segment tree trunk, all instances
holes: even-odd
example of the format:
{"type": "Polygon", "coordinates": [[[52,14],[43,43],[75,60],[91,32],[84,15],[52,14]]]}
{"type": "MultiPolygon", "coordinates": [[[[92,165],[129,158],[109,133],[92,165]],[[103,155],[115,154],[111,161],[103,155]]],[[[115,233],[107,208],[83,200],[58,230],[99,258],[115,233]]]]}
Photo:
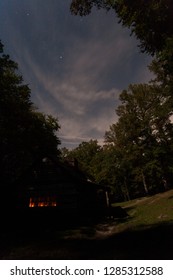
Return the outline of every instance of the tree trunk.
{"type": "Polygon", "coordinates": [[[130,197],[129,190],[128,189],[126,177],[124,179],[124,188],[123,192],[125,201],[130,201],[131,200],[130,197]]]}
{"type": "Polygon", "coordinates": [[[167,191],[169,189],[167,179],[163,177],[162,178],[163,186],[165,191],[167,191]]]}
{"type": "Polygon", "coordinates": [[[108,209],[110,206],[110,202],[108,192],[107,191],[105,192],[106,198],[106,205],[108,209]]]}
{"type": "Polygon", "coordinates": [[[149,192],[148,189],[145,178],[143,171],[142,172],[142,178],[144,189],[146,194],[148,195],[149,192]]]}

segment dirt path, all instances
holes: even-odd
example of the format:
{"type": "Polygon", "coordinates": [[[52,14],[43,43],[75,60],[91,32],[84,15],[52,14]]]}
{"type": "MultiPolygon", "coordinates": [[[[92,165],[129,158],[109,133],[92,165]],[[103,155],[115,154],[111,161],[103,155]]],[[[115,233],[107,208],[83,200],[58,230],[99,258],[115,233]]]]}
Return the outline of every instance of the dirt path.
{"type": "Polygon", "coordinates": [[[173,234],[173,224],[162,224],[147,228],[130,229],[122,232],[117,232],[117,221],[106,221],[91,226],[85,225],[71,229],[65,229],[61,230],[55,229],[54,230],[50,229],[32,232],[25,234],[19,231],[17,236],[5,237],[7,246],[3,247],[3,250],[0,250],[1,254],[0,258],[3,259],[173,259],[173,242],[172,238],[173,234]]]}

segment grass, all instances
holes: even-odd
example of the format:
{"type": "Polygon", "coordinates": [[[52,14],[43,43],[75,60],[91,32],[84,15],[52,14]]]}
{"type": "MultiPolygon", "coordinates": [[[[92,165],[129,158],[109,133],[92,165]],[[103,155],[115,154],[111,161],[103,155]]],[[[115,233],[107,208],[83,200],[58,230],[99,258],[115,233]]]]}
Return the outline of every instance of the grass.
{"type": "Polygon", "coordinates": [[[98,259],[120,259],[124,260],[133,259],[141,259],[145,260],[153,259],[155,260],[160,259],[164,260],[173,259],[173,189],[169,191],[151,196],[113,205],[123,207],[127,212],[129,216],[127,218],[110,220],[104,220],[98,223],[89,223],[78,226],[77,225],[63,229],[52,226],[43,227],[37,229],[31,228],[30,231],[20,228],[12,230],[0,235],[0,259],[60,259],[98,259]]]}
{"type": "Polygon", "coordinates": [[[173,190],[169,190],[169,191],[151,196],[133,200],[131,201],[115,204],[112,206],[120,206],[125,209],[129,216],[129,220],[128,218],[124,223],[124,225],[120,224],[118,225],[119,229],[120,230],[128,228],[142,227],[140,226],[146,227],[151,226],[158,223],[169,223],[173,222],[173,190]]]}

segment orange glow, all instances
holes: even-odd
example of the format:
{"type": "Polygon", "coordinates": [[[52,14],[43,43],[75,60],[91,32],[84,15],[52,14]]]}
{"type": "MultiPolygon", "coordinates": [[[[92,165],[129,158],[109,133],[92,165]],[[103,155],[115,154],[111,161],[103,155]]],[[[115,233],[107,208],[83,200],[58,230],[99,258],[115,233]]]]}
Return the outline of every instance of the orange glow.
{"type": "Polygon", "coordinates": [[[29,203],[29,207],[55,207],[57,206],[56,197],[54,196],[51,196],[47,197],[31,197],[29,203]]]}

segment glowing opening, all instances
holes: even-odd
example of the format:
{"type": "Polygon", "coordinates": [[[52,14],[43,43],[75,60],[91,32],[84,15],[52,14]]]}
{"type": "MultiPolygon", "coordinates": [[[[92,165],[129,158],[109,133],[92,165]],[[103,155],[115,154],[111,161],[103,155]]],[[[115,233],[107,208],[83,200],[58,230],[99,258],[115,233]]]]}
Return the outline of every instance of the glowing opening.
{"type": "Polygon", "coordinates": [[[30,197],[29,203],[29,207],[55,207],[57,206],[56,197],[54,196],[49,196],[45,197],[30,197]]]}

